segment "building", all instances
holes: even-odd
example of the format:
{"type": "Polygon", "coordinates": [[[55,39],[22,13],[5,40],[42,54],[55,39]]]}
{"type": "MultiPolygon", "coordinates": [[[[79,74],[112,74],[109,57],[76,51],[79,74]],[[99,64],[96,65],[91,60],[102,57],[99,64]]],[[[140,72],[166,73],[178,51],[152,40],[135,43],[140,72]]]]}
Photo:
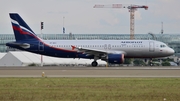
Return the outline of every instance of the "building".
{"type": "MultiPolygon", "coordinates": [[[[0,53],[0,67],[3,66],[29,66],[33,65],[40,66],[41,64],[41,55],[28,52],[22,51],[11,51],[7,53],[0,53]]],[[[64,66],[90,66],[90,65],[93,60],[87,59],[81,59],[75,58],[77,59],[69,58],[60,58],[47,56],[43,56],[43,65],[46,66],[61,66],[59,65],[64,66]]],[[[101,60],[98,60],[99,66],[106,66],[106,62],[101,60]]]]}
{"type": "MultiPolygon", "coordinates": [[[[130,39],[130,35],[128,34],[44,34],[42,35],[43,39],[48,40],[128,40],[130,39]]],[[[177,56],[180,52],[180,45],[179,47],[180,39],[180,34],[136,34],[134,35],[135,39],[140,40],[156,40],[161,41],[165,43],[170,47],[174,49],[177,56]]],[[[5,46],[5,43],[16,40],[15,39],[14,36],[14,34],[0,34],[0,52],[6,52],[12,49],[9,49],[11,48],[5,46]]],[[[41,36],[39,33],[38,36],[41,36]]]]}

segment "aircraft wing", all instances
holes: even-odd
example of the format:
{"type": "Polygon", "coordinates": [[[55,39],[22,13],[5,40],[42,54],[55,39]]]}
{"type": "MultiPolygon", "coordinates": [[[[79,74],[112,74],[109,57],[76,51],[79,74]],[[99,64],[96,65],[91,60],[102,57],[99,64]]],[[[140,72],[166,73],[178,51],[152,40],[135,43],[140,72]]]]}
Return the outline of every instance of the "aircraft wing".
{"type": "Polygon", "coordinates": [[[112,51],[106,50],[108,51],[104,50],[95,49],[85,48],[72,46],[72,49],[76,49],[79,51],[77,52],[82,52],[83,54],[94,55],[98,56],[97,55],[99,56],[100,54],[100,56],[108,54],[125,54],[125,52],[123,51],[112,51]]]}

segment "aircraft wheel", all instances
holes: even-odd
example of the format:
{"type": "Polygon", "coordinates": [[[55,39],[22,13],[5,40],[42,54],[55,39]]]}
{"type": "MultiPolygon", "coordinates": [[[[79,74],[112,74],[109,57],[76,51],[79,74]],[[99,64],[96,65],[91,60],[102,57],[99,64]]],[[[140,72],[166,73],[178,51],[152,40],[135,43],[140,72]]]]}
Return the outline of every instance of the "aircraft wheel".
{"type": "Polygon", "coordinates": [[[99,64],[95,61],[94,61],[90,64],[94,67],[95,67],[99,64]]]}

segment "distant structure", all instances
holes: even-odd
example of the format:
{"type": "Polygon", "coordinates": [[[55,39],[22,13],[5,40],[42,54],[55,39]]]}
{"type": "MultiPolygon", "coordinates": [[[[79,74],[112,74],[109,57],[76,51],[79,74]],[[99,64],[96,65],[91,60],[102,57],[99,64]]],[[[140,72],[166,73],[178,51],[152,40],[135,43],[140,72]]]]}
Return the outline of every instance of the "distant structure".
{"type": "Polygon", "coordinates": [[[70,31],[69,35],[69,39],[72,40],[73,40],[73,35],[70,31]]]}
{"type": "Polygon", "coordinates": [[[144,8],[146,11],[148,8],[148,6],[142,5],[143,6],[135,5],[130,5],[126,6],[122,4],[114,4],[110,5],[95,5],[94,8],[125,8],[129,9],[130,15],[130,39],[134,39],[134,25],[135,27],[134,23],[134,19],[135,11],[139,8],[144,8]]]}
{"type": "Polygon", "coordinates": [[[162,35],[164,31],[163,28],[163,22],[161,22],[161,33],[162,35]]]}
{"type": "Polygon", "coordinates": [[[65,17],[63,17],[63,34],[65,34],[65,32],[64,21],[65,17]]]}
{"type": "Polygon", "coordinates": [[[153,40],[157,40],[157,39],[156,35],[150,32],[147,34],[151,35],[153,40]]]}

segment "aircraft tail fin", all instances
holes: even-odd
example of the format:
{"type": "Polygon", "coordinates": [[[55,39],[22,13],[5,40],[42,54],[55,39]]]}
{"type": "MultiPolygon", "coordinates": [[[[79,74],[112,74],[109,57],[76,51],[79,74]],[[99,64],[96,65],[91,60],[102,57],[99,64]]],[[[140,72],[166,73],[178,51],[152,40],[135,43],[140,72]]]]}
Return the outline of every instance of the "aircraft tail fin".
{"type": "Polygon", "coordinates": [[[39,38],[37,36],[26,23],[19,15],[20,14],[15,13],[11,13],[8,15],[10,15],[12,26],[14,33],[16,41],[25,40],[31,39],[31,40],[35,39],[36,40],[39,38]]]}

